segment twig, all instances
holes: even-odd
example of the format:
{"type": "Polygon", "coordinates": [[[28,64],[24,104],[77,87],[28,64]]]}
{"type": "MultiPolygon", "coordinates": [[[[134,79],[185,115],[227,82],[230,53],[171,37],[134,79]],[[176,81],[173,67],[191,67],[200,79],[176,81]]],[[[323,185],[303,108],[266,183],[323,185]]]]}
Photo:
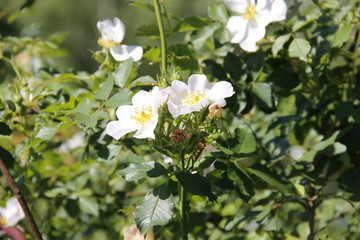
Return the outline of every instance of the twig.
{"type": "Polygon", "coordinates": [[[9,185],[16,197],[19,202],[22,209],[25,215],[26,220],[35,238],[35,240],[43,240],[40,232],[38,228],[30,210],[27,204],[25,199],[20,190],[17,186],[8,169],[0,156],[0,169],[2,173],[8,181],[9,185]]]}

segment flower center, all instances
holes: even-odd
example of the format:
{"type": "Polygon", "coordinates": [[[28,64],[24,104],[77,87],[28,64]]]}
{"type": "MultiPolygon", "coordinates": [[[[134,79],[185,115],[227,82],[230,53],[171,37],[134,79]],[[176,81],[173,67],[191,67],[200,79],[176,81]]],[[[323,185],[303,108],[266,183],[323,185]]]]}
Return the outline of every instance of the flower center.
{"type": "Polygon", "coordinates": [[[7,222],[5,217],[1,217],[0,215],[0,226],[5,226],[7,222]]]}
{"type": "Polygon", "coordinates": [[[133,111],[132,111],[130,115],[130,119],[136,121],[138,125],[144,126],[145,125],[152,119],[154,115],[153,110],[151,106],[146,104],[140,107],[135,107],[133,111]]]}
{"type": "Polygon", "coordinates": [[[206,97],[206,95],[205,91],[196,90],[196,92],[195,93],[191,93],[189,92],[182,101],[183,104],[186,105],[192,105],[202,100],[206,97]]]}
{"type": "Polygon", "coordinates": [[[114,46],[115,44],[116,46],[116,42],[114,40],[110,39],[99,38],[97,42],[100,46],[107,48],[110,48],[114,46]]]}
{"type": "Polygon", "coordinates": [[[249,2],[245,12],[243,15],[243,16],[245,19],[249,19],[249,20],[253,19],[256,13],[256,6],[254,5],[250,2],[249,2]]]}

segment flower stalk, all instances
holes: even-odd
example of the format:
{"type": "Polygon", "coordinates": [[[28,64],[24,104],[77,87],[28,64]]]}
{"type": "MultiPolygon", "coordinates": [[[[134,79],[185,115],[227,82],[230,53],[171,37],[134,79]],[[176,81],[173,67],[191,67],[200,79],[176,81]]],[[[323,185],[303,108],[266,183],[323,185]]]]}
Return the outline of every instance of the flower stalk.
{"type": "Polygon", "coordinates": [[[159,84],[160,88],[163,88],[167,86],[166,82],[167,68],[167,49],[166,38],[163,20],[162,19],[161,10],[159,0],[154,0],[154,6],[157,23],[159,29],[161,45],[161,74],[159,84]]]}

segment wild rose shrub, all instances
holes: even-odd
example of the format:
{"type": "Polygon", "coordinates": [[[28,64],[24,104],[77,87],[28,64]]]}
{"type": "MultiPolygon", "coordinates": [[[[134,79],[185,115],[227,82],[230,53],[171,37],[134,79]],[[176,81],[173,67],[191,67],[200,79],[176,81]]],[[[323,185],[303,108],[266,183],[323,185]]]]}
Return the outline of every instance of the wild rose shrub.
{"type": "MultiPolygon", "coordinates": [[[[119,16],[108,16],[91,23],[98,31],[98,48],[93,50],[93,59],[99,64],[95,73],[73,70],[61,71],[56,61],[65,52],[60,47],[62,35],[45,36],[23,32],[13,37],[0,27],[0,155],[26,199],[44,239],[144,239],[137,228],[150,239],[359,239],[359,158],[360,122],[359,1],[308,0],[304,1],[262,0],[220,0],[206,6],[209,15],[188,17],[176,16],[166,11],[167,0],[159,4],[137,1],[131,4],[140,12],[148,11],[159,24],[151,25],[145,21],[135,34],[154,40],[142,46],[124,40],[126,24],[132,22],[119,16]]],[[[0,227],[6,227],[7,205],[14,195],[5,177],[0,174],[0,227]]],[[[28,0],[19,11],[0,15],[9,26],[26,9],[40,7],[28,0]]],[[[29,240],[33,238],[29,225],[19,217],[21,212],[16,212],[16,224],[29,240]]]]}

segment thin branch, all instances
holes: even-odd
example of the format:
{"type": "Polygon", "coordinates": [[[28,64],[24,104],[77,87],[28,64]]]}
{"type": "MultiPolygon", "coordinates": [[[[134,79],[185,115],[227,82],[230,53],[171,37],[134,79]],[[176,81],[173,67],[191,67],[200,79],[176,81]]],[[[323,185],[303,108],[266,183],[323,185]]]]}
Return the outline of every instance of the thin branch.
{"type": "Polygon", "coordinates": [[[6,178],[9,185],[16,197],[25,215],[26,220],[35,238],[35,240],[43,240],[43,239],[34,219],[25,199],[20,190],[17,186],[8,169],[0,156],[0,169],[2,173],[5,177],[6,178]]]}

